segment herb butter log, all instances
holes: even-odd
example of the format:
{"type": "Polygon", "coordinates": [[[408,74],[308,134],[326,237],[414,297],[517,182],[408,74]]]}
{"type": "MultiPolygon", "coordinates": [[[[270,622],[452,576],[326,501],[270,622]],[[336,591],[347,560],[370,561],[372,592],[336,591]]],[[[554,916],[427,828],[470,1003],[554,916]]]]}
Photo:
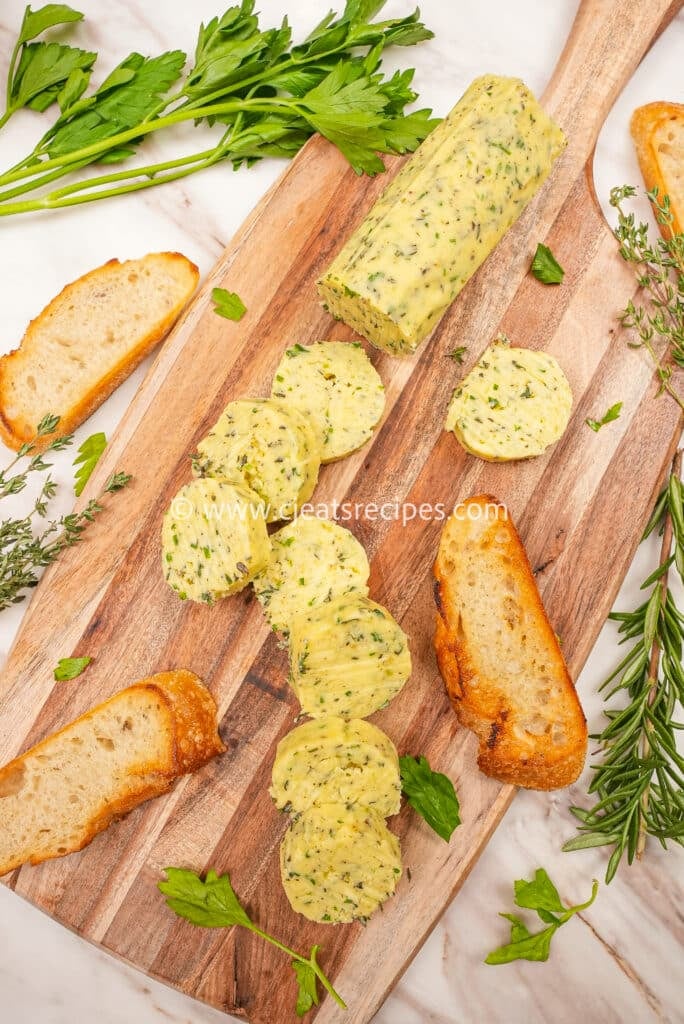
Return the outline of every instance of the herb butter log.
{"type": "Polygon", "coordinates": [[[488,75],[475,80],[451,112],[428,137],[381,196],[371,212],[318,281],[318,290],[328,310],[378,347],[398,356],[412,354],[436,325],[455,297],[516,220],[540,187],[566,144],[562,132],[541,107],[521,80],[488,75]]]}

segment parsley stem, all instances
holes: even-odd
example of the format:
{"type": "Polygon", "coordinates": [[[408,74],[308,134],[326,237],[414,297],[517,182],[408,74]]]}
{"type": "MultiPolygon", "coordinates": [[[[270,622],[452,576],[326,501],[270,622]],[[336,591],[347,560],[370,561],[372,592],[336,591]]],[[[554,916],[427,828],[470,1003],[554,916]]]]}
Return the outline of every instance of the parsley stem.
{"type": "Polygon", "coordinates": [[[242,925],[247,928],[293,959],[299,962],[310,966],[325,989],[334,999],[341,1008],[346,1010],[347,1006],[342,997],[338,994],[317,962],[314,952],[311,958],[307,958],[288,947],[257,926],[250,922],[249,924],[242,925]]]}
{"type": "Polygon", "coordinates": [[[284,108],[298,111],[302,109],[293,101],[284,97],[272,97],[267,100],[263,98],[251,99],[240,99],[192,109],[180,109],[167,115],[115,134],[69,154],[55,157],[0,175],[0,185],[9,184],[58,167],[71,171],[76,164],[83,160],[91,161],[101,154],[169,126],[206,117],[216,117],[242,111],[247,109],[251,112],[268,114],[276,112],[284,108]]]}

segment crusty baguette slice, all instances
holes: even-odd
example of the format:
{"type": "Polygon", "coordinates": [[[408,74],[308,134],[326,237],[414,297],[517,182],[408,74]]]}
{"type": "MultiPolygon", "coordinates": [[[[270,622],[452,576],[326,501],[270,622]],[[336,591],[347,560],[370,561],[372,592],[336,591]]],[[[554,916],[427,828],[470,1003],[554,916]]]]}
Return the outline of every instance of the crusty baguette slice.
{"type": "Polygon", "coordinates": [[[145,801],[168,790],[177,777],[192,772],[226,749],[217,733],[216,706],[208,691],[193,673],[181,670],[154,675],[120,692],[0,769],[0,876],[26,863],[34,864],[80,850],[111,823],[145,801]]]}
{"type": "MultiPolygon", "coordinates": [[[[638,108],[633,113],[630,126],[642,175],[647,189],[652,190],[657,185],[661,201],[665,195],[669,195],[674,219],[671,228],[677,233],[684,231],[684,104],[657,101],[638,108]]],[[[670,227],[661,224],[661,231],[667,239],[670,233],[670,227]]]]}
{"type": "MultiPolygon", "coordinates": [[[[179,253],[155,253],[122,263],[114,259],[66,286],[29,325],[18,349],[0,359],[0,435],[13,450],[35,438],[35,428],[46,414],[60,415],[59,434],[71,433],[120,385],[169,330],[197,286],[199,269],[179,253]]],[[[49,436],[38,447],[48,444],[49,436]]]]}
{"type": "Polygon", "coordinates": [[[445,524],[434,569],[438,609],[435,643],[439,667],[459,721],[477,735],[480,743],[478,765],[484,773],[504,782],[535,789],[553,789],[569,785],[580,773],[585,761],[587,741],[586,722],[558,642],[544,610],[524,548],[505,508],[493,496],[470,497],[445,524]]]}

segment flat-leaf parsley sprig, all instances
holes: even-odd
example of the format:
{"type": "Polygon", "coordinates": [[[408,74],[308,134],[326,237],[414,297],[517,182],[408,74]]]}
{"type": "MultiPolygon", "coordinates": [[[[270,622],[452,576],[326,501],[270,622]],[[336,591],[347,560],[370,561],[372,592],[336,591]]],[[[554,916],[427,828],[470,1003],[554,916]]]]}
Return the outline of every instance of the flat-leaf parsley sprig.
{"type": "Polygon", "coordinates": [[[626,212],[624,202],[637,194],[632,185],[611,189],[610,203],[617,211],[618,223],[614,233],[620,245],[620,254],[625,261],[633,264],[637,280],[644,293],[645,305],[639,305],[630,300],[621,317],[622,325],[633,332],[633,347],[641,347],[646,350],[654,363],[662,391],[668,393],[684,411],[684,397],[672,382],[673,366],[684,367],[684,234],[674,232],[670,200],[668,196],[660,197],[657,187],[646,194],[664,235],[651,242],[647,223],[637,223],[633,212],[626,212]]]}
{"type": "Polygon", "coordinates": [[[204,880],[196,873],[190,870],[170,867],[166,869],[166,880],[159,882],[158,887],[165,896],[167,904],[176,914],[197,926],[217,928],[243,927],[259,936],[289,957],[298,985],[296,1008],[297,1016],[303,1016],[315,1005],[319,1004],[318,981],[340,1007],[346,1010],[346,1005],[329,980],[317,960],[320,947],[314,944],[308,958],[289,948],[255,924],[240,903],[234,891],[228,874],[220,876],[213,870],[209,870],[204,880]]]}
{"type": "Polygon", "coordinates": [[[673,570],[684,581],[684,486],[681,480],[681,451],[674,461],[671,474],[645,532],[645,538],[658,529],[663,536],[659,565],[641,585],[650,594],[634,612],[613,612],[610,617],[619,623],[621,642],[633,645],[601,687],[608,701],[618,698],[617,705],[606,709],[607,725],[597,737],[602,757],[593,765],[594,775],[588,791],[595,796],[595,804],[588,809],[573,806],[572,811],[580,821],[578,836],[563,845],[566,852],[605,845],[613,848],[606,870],[606,883],[613,878],[624,855],[630,863],[644,852],[648,835],[657,839],[665,849],[669,841],[684,845],[684,759],[677,748],[677,737],[684,723],[676,717],[684,699],[684,669],[681,662],[684,645],[684,612],[678,608],[667,579],[673,570]]]}
{"type": "Polygon", "coordinates": [[[385,168],[378,153],[399,154],[413,151],[437,123],[429,110],[403,112],[417,97],[411,86],[414,70],[405,70],[386,77],[379,67],[382,53],[389,45],[409,46],[432,37],[415,12],[403,18],[372,22],[385,3],[380,0],[348,0],[340,17],[330,12],[302,43],[294,45],[287,19],[277,28],[261,30],[252,0],[244,0],[200,28],[193,64],[184,76],[185,53],[174,50],[150,59],[133,52],[116,67],[97,90],[88,92],[89,70],[77,70],[59,94],[61,114],[25,159],[0,175],[0,216],[63,207],[131,192],[175,180],[225,160],[236,168],[267,156],[292,157],[310,136],[318,131],[338,147],[358,173],[376,174],[385,168]],[[220,126],[220,133],[213,147],[163,162],[75,178],[76,171],[99,164],[120,164],[134,155],[146,136],[185,121],[220,126]],[[69,182],[44,193],[43,188],[66,176],[69,182]]]}
{"type": "Polygon", "coordinates": [[[598,882],[593,880],[591,896],[583,903],[572,906],[564,905],[556,888],[545,869],[538,867],[532,880],[519,879],[514,882],[515,904],[520,908],[534,910],[546,927],[535,933],[531,933],[524,921],[517,915],[505,913],[499,915],[511,923],[510,941],[489,954],[484,962],[490,965],[500,965],[519,960],[542,962],[548,960],[551,942],[557,930],[578,913],[592,905],[598,892],[598,882]]]}
{"type": "MultiPolygon", "coordinates": [[[[98,498],[92,499],[79,511],[47,521],[49,505],[57,490],[57,485],[50,475],[46,476],[32,507],[24,517],[4,519],[0,524],[0,610],[24,600],[27,590],[36,586],[42,570],[53,562],[64,549],[81,541],[85,529],[103,509],[102,500],[104,496],[121,490],[131,478],[124,473],[115,473],[110,476],[98,498]],[[36,528],[42,520],[44,526],[36,528]]],[[[23,491],[33,473],[49,471],[51,464],[43,458],[46,453],[61,451],[72,444],[73,435],[55,436],[46,446],[42,453],[36,451],[37,445],[33,441],[22,445],[9,465],[0,472],[0,499],[23,491]],[[18,464],[27,459],[22,469],[18,464]]],[[[36,441],[56,433],[60,417],[47,415],[37,427],[36,441]]]]}

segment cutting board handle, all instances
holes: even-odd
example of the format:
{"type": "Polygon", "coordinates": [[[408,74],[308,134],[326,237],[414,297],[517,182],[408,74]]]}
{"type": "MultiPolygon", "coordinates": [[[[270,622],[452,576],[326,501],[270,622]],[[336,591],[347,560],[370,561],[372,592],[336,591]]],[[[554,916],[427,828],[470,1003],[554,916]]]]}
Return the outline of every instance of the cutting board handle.
{"type": "MultiPolygon", "coordinates": [[[[684,0],[581,0],[571,32],[543,98],[544,105],[565,131],[569,141],[567,157],[564,161],[566,172],[574,177],[590,156],[601,128],[610,109],[652,43],[682,7],[684,0]]],[[[668,98],[653,95],[652,99],[668,98]]]]}

